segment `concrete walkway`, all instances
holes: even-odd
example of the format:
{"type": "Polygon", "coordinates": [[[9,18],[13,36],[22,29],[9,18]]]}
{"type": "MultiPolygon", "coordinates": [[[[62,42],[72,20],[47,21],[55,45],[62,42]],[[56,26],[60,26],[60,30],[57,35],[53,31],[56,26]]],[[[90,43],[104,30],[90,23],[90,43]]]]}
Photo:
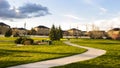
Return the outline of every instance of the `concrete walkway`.
{"type": "Polygon", "coordinates": [[[50,68],[51,67],[64,65],[76,62],[87,60],[95,58],[102,55],[106,53],[106,51],[104,50],[98,49],[87,47],[77,45],[69,42],[65,42],[66,44],[77,47],[82,48],[84,48],[88,50],[89,51],[84,52],[84,53],[72,56],[62,58],[50,60],[43,61],[34,63],[32,63],[21,65],[10,67],[8,68],[50,68]]]}

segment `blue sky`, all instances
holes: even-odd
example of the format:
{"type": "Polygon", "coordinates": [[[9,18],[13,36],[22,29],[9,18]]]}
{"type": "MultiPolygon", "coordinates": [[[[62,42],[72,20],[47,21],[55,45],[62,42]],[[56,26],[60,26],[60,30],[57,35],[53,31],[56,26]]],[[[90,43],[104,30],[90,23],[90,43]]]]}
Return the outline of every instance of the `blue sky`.
{"type": "MultiPolygon", "coordinates": [[[[30,28],[35,27],[40,25],[44,25],[50,27],[51,27],[52,24],[55,24],[57,26],[61,26],[63,30],[66,30],[72,28],[77,28],[77,27],[81,30],[86,30],[86,24],[88,27],[90,31],[93,24],[97,27],[99,27],[99,29],[104,30],[109,29],[115,27],[120,27],[120,6],[120,0],[5,0],[10,4],[10,8],[14,9],[18,11],[19,11],[19,7],[25,5],[29,3],[40,5],[43,6],[40,8],[42,8],[46,7],[47,9],[45,10],[46,14],[42,16],[40,16],[41,14],[37,17],[33,16],[30,18],[26,18],[19,16],[15,16],[15,18],[9,19],[10,18],[4,19],[5,18],[0,18],[0,20],[6,23],[7,24],[11,25],[13,27],[23,27],[25,22],[26,22],[27,26],[28,29],[32,29],[30,28]],[[48,9],[48,11],[50,14],[49,13],[48,15],[46,10],[48,9]]],[[[0,0],[1,3],[2,0],[0,0]]],[[[25,9],[24,11],[26,11],[25,9]]]]}

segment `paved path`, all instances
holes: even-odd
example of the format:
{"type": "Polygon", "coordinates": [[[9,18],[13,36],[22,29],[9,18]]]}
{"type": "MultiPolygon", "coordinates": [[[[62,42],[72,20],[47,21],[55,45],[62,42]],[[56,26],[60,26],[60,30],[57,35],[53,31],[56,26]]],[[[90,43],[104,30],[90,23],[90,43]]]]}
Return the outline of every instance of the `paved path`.
{"type": "Polygon", "coordinates": [[[56,59],[43,61],[34,63],[32,63],[21,65],[10,67],[8,68],[50,68],[51,67],[64,65],[76,62],[81,61],[88,60],[94,58],[95,58],[102,55],[106,53],[106,51],[104,50],[98,49],[87,47],[77,45],[69,42],[65,42],[66,44],[77,47],[82,48],[84,48],[88,50],[89,51],[84,52],[84,53],[72,56],[68,57],[67,57],[56,59]]]}

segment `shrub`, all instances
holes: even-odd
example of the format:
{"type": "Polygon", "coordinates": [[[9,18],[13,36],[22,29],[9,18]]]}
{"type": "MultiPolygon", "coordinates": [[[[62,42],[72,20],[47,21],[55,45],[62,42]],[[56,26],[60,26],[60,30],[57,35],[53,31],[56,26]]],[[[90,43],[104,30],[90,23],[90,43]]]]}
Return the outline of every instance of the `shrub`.
{"type": "Polygon", "coordinates": [[[21,36],[20,38],[16,39],[15,42],[17,44],[21,44],[21,43],[23,39],[21,36]]]}
{"type": "Polygon", "coordinates": [[[34,40],[30,38],[24,37],[20,37],[14,41],[16,42],[14,43],[19,44],[30,45],[34,43],[34,40]]]}
{"type": "Polygon", "coordinates": [[[30,45],[34,43],[34,40],[29,38],[30,39],[24,39],[20,42],[25,45],[30,45]]]}
{"type": "Polygon", "coordinates": [[[5,37],[10,37],[12,34],[12,30],[10,29],[5,33],[5,37]]]}

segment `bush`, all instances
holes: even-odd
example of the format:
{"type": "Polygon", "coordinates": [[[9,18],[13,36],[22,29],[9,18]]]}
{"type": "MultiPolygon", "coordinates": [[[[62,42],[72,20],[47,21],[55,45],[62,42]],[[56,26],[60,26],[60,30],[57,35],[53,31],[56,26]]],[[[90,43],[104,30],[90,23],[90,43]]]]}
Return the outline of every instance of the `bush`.
{"type": "Polygon", "coordinates": [[[25,37],[21,37],[15,40],[16,45],[17,44],[19,44],[30,45],[34,43],[34,40],[30,38],[25,37]]]}
{"type": "Polygon", "coordinates": [[[23,39],[21,36],[20,38],[16,39],[15,42],[17,44],[21,44],[21,43],[23,39]]]}
{"type": "Polygon", "coordinates": [[[32,39],[24,39],[20,42],[25,45],[30,45],[34,43],[34,40],[32,39]]]}
{"type": "Polygon", "coordinates": [[[12,34],[12,30],[10,29],[5,33],[5,37],[10,37],[12,34]]]}

